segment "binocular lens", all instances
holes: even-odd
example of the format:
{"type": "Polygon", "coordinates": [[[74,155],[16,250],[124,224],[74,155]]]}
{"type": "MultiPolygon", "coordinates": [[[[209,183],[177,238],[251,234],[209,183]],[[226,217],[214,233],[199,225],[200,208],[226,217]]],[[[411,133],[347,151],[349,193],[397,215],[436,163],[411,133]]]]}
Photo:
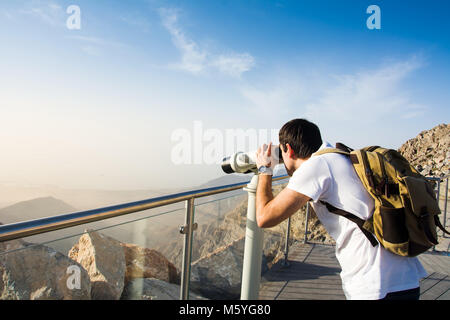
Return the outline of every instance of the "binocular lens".
{"type": "Polygon", "coordinates": [[[225,173],[230,174],[234,173],[234,171],[231,166],[230,159],[231,157],[229,156],[224,158],[223,157],[222,164],[222,169],[225,173]]]}

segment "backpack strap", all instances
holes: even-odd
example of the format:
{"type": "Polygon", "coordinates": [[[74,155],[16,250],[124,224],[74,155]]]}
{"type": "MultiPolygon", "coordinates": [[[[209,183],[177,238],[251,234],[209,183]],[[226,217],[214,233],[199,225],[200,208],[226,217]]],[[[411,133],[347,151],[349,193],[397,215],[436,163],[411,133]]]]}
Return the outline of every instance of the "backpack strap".
{"type": "MultiPolygon", "coordinates": [[[[419,216],[418,222],[429,242],[430,242],[434,245],[438,244],[437,238],[435,237],[431,231],[429,223],[429,215],[427,212],[427,207],[423,206],[421,210],[421,214],[419,216]]],[[[438,216],[437,215],[433,217],[435,218],[438,216]]],[[[435,220],[435,225],[436,223],[436,218],[435,220]]]]}
{"type": "Polygon", "coordinates": [[[341,150],[346,151],[349,153],[355,150],[351,148],[342,143],[338,142],[336,144],[336,148],[341,150]]]}
{"type": "MultiPolygon", "coordinates": [[[[361,231],[366,237],[370,242],[373,247],[377,246],[378,242],[373,234],[367,230],[363,227],[366,221],[347,211],[339,209],[328,203],[324,201],[319,202],[326,206],[326,207],[329,212],[339,215],[357,224],[357,225],[361,231]]],[[[330,153],[337,153],[342,154],[349,157],[353,164],[360,164],[356,153],[352,153],[353,149],[341,143],[336,143],[336,148],[327,148],[319,151],[313,154],[315,156],[330,153]]],[[[379,146],[368,147],[368,150],[375,150],[379,146]]],[[[363,161],[365,160],[363,157],[363,161]]]]}
{"type": "Polygon", "coordinates": [[[357,158],[356,154],[351,153],[342,149],[336,148],[325,148],[327,149],[323,149],[312,154],[312,156],[317,156],[329,153],[337,153],[342,154],[349,157],[353,164],[358,164],[359,162],[358,158],[357,158]]]}
{"type": "Polygon", "coordinates": [[[316,156],[329,153],[338,153],[343,154],[348,156],[349,154],[350,153],[343,150],[336,148],[325,148],[327,149],[323,149],[314,153],[313,152],[313,156],[316,156]]]}
{"type": "Polygon", "coordinates": [[[333,213],[341,216],[357,224],[359,228],[366,237],[370,242],[373,247],[377,246],[378,242],[373,234],[364,228],[363,227],[366,221],[360,218],[353,214],[341,209],[339,209],[328,203],[324,201],[320,201],[320,203],[326,206],[327,210],[333,213]]]}
{"type": "Polygon", "coordinates": [[[438,216],[436,214],[434,217],[435,225],[445,233],[450,235],[450,232],[446,230],[442,224],[441,223],[438,216]]]}

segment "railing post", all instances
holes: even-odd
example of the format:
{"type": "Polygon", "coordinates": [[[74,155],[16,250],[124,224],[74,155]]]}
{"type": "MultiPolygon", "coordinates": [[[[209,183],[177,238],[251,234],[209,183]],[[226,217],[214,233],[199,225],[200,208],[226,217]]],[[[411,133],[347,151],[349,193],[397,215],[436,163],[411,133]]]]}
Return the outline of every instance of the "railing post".
{"type": "Polygon", "coordinates": [[[309,202],[307,202],[306,205],[306,212],[305,229],[305,234],[303,239],[303,243],[307,243],[308,241],[308,228],[309,212],[309,202]]]}
{"type": "Polygon", "coordinates": [[[289,250],[289,243],[290,231],[291,221],[291,217],[289,217],[287,221],[287,228],[286,232],[285,245],[284,260],[282,264],[282,265],[286,267],[289,266],[288,258],[289,250]]]}
{"type": "Polygon", "coordinates": [[[305,228],[304,235],[304,239],[303,243],[306,244],[307,242],[308,228],[308,224],[310,208],[310,203],[308,202],[307,201],[306,212],[305,228]]]}
{"type": "MultiPolygon", "coordinates": [[[[447,177],[446,182],[444,206],[444,220],[443,224],[445,230],[446,227],[447,217],[447,210],[448,192],[448,183],[449,177],[447,177]]],[[[447,237],[444,231],[443,233],[442,231],[444,239],[446,237],[447,237]]]]}
{"type": "Polygon", "coordinates": [[[192,239],[193,237],[193,232],[196,228],[196,224],[193,223],[194,219],[194,198],[191,198],[186,201],[185,225],[180,228],[180,233],[184,234],[183,260],[182,270],[181,277],[180,300],[188,300],[189,298],[190,270],[191,268],[192,239]]]}
{"type": "Polygon", "coordinates": [[[256,192],[258,181],[258,175],[255,174],[252,178],[250,183],[243,189],[248,192],[248,202],[246,228],[246,232],[244,254],[241,293],[241,300],[257,300],[259,296],[259,290],[261,274],[261,268],[263,248],[263,230],[258,227],[256,219],[256,192]]]}
{"type": "Polygon", "coordinates": [[[437,182],[437,194],[438,206],[440,206],[440,189],[441,179],[439,178],[437,182]]]}

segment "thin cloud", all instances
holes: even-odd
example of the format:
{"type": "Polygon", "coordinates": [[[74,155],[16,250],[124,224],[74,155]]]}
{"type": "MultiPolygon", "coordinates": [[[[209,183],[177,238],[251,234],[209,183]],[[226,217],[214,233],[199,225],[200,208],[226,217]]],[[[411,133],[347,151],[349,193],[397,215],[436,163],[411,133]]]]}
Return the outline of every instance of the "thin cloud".
{"type": "Polygon", "coordinates": [[[124,13],[123,15],[119,17],[119,20],[125,23],[130,26],[137,28],[141,31],[145,33],[148,33],[151,29],[151,24],[147,19],[143,18],[140,14],[134,13],[124,13]]]}
{"type": "Polygon", "coordinates": [[[128,45],[120,42],[108,40],[96,37],[78,36],[68,36],[65,38],[77,40],[94,45],[103,46],[128,47],[128,45]]]}
{"type": "Polygon", "coordinates": [[[413,77],[415,72],[425,66],[424,60],[415,56],[406,60],[387,63],[361,71],[348,74],[331,75],[311,70],[296,70],[293,65],[290,72],[268,75],[262,79],[260,83],[242,84],[239,90],[244,100],[245,111],[263,119],[269,117],[274,121],[295,117],[306,118],[326,128],[329,134],[338,136],[351,127],[360,129],[374,127],[375,123],[381,124],[385,120],[400,119],[405,123],[418,118],[430,112],[430,106],[416,101],[414,93],[408,89],[406,81],[413,77]]]}
{"type": "Polygon", "coordinates": [[[87,54],[93,56],[98,57],[102,55],[102,52],[100,48],[93,46],[87,45],[82,47],[81,50],[87,54]]]}
{"type": "Polygon", "coordinates": [[[0,9],[0,15],[5,18],[9,20],[15,20],[15,16],[11,11],[4,9],[0,9]]]}
{"type": "Polygon", "coordinates": [[[303,98],[305,91],[303,85],[294,79],[281,79],[278,77],[268,86],[246,85],[240,88],[240,93],[250,104],[248,112],[252,113],[276,116],[274,115],[281,115],[295,108],[303,98]]]}
{"type": "Polygon", "coordinates": [[[163,25],[169,32],[171,34],[173,43],[180,51],[182,55],[182,62],[174,66],[176,67],[195,74],[201,72],[206,68],[207,62],[207,53],[201,50],[197,44],[186,36],[177,23],[178,21],[178,11],[174,9],[166,9],[164,8],[159,10],[163,25]]]}
{"type": "Polygon", "coordinates": [[[81,42],[81,50],[87,54],[93,56],[102,56],[102,53],[107,50],[103,50],[108,47],[111,48],[128,48],[128,45],[120,42],[103,39],[102,38],[82,36],[68,36],[65,38],[75,40],[81,42]]]}
{"type": "Polygon", "coordinates": [[[225,74],[229,75],[233,77],[240,77],[243,73],[248,71],[255,65],[254,58],[250,54],[246,53],[240,54],[232,53],[230,54],[223,54],[213,58],[211,65],[217,68],[221,72],[225,74]]]}
{"type": "Polygon", "coordinates": [[[428,108],[413,102],[409,92],[405,91],[402,87],[402,81],[406,79],[413,72],[423,66],[423,62],[417,56],[405,61],[394,63],[372,70],[367,70],[351,75],[335,76],[335,81],[333,86],[326,88],[321,96],[315,101],[306,105],[306,115],[312,118],[324,117],[337,120],[361,119],[370,115],[371,119],[375,120],[392,113],[402,117],[408,118],[421,116],[428,108]]]}
{"type": "Polygon", "coordinates": [[[41,1],[33,1],[25,8],[20,10],[20,14],[30,15],[39,19],[45,23],[54,26],[61,26],[65,25],[65,13],[63,7],[58,4],[53,2],[41,1]]]}
{"type": "Polygon", "coordinates": [[[179,10],[174,9],[160,8],[159,12],[163,25],[168,31],[172,37],[172,41],[175,46],[181,53],[181,62],[170,66],[182,70],[195,74],[203,73],[210,69],[214,69],[225,75],[238,78],[244,73],[252,69],[255,64],[254,58],[248,53],[225,53],[215,54],[201,47],[193,40],[189,38],[178,24],[179,10]]]}

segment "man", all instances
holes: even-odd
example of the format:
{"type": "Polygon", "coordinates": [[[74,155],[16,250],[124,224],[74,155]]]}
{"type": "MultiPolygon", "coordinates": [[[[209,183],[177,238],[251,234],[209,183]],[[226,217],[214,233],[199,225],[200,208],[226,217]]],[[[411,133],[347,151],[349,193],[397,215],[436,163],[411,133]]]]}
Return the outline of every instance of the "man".
{"type": "Polygon", "coordinates": [[[328,143],[322,143],[320,131],[316,125],[304,119],[295,119],[286,123],[279,132],[279,139],[282,156],[287,172],[291,177],[287,187],[274,198],[272,192],[272,173],[275,163],[271,144],[258,149],[256,161],[259,173],[256,201],[256,214],[259,227],[266,228],[275,226],[296,212],[309,201],[321,222],[336,242],[336,256],[342,268],[341,275],[343,290],[347,299],[371,300],[376,299],[419,299],[419,280],[427,275],[417,258],[402,257],[389,252],[380,245],[373,246],[355,223],[345,218],[329,212],[320,200],[327,202],[336,207],[349,212],[363,219],[368,219],[373,213],[375,203],[363,186],[346,155],[331,153],[315,156],[315,151],[333,147],[328,143]]]}

